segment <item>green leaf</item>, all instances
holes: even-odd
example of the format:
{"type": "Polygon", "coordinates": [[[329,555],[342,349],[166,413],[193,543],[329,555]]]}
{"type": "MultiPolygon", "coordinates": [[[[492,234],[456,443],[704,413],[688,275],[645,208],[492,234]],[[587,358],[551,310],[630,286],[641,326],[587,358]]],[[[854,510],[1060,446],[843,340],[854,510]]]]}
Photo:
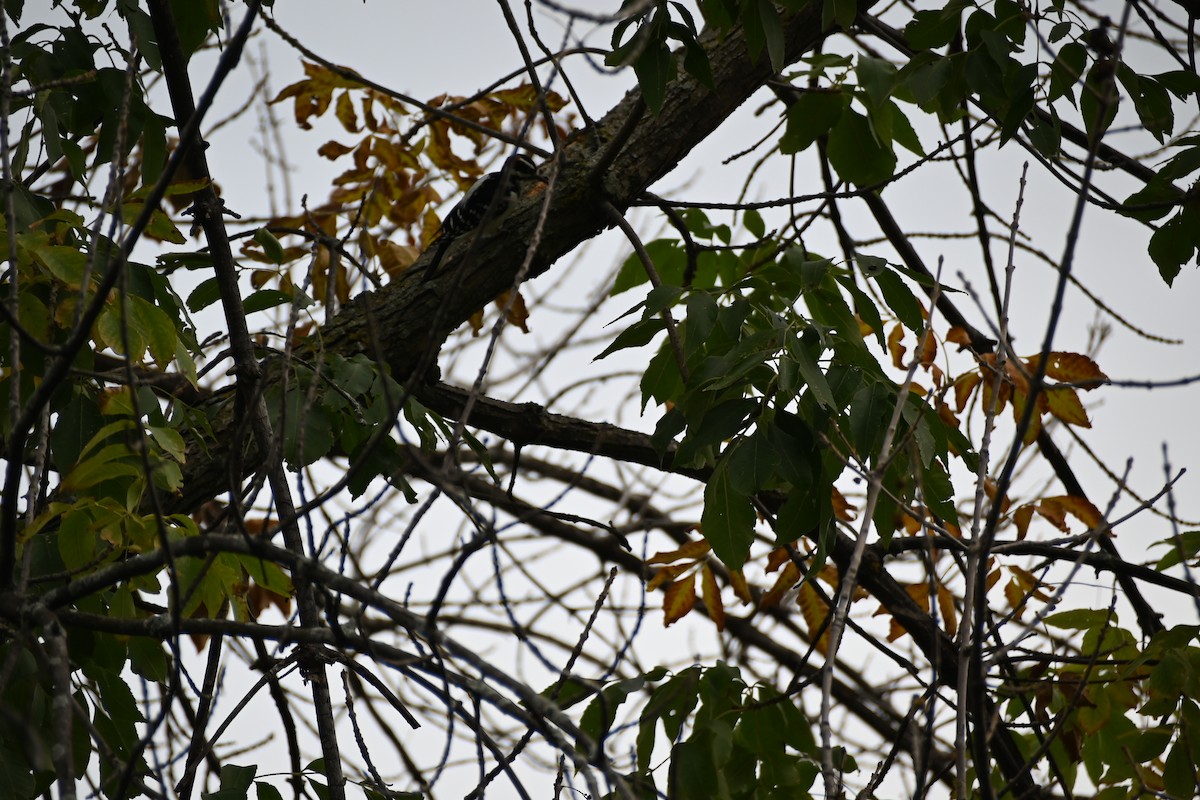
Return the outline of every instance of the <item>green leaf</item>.
{"type": "Polygon", "coordinates": [[[788,155],[803,151],[809,147],[819,138],[828,134],[841,117],[849,102],[849,97],[836,90],[813,90],[804,91],[797,100],[789,106],[786,113],[787,125],[780,142],[780,149],[783,154],[788,155]]]}
{"type": "Polygon", "coordinates": [[[220,300],[220,294],[219,281],[214,277],[206,279],[196,286],[189,295],[186,301],[189,311],[196,312],[220,300]]]}
{"type": "Polygon", "coordinates": [[[818,364],[821,349],[814,333],[807,331],[803,337],[789,336],[787,340],[787,355],[793,362],[818,403],[823,407],[829,409],[834,408],[835,403],[833,395],[825,376],[818,364]]]}
{"type": "Polygon", "coordinates": [[[828,150],[829,160],[842,179],[861,187],[885,181],[893,175],[896,164],[896,158],[890,147],[877,138],[868,119],[852,109],[846,109],[830,132],[828,150]]]}
{"type": "Polygon", "coordinates": [[[897,82],[897,68],[887,60],[864,55],[860,55],[857,62],[856,71],[860,86],[866,94],[868,108],[881,108],[889,97],[897,82]]]}
{"type": "Polygon", "coordinates": [[[663,41],[660,39],[647,45],[644,51],[633,66],[647,106],[655,115],[659,112],[665,99],[666,87],[675,74],[675,62],[670,51],[663,41]]]}
{"type": "Polygon", "coordinates": [[[754,434],[742,438],[734,444],[729,455],[732,485],[735,491],[748,497],[757,491],[766,487],[777,466],[779,456],[769,442],[765,431],[760,428],[754,434]]]}
{"type": "Polygon", "coordinates": [[[905,38],[911,47],[918,49],[934,49],[948,45],[959,31],[960,17],[959,13],[945,14],[941,9],[917,11],[904,29],[905,38]]]}
{"type": "Polygon", "coordinates": [[[1161,227],[1151,236],[1148,251],[1159,270],[1160,275],[1167,286],[1172,286],[1175,278],[1179,273],[1183,264],[1191,259],[1196,249],[1196,231],[1184,221],[1183,214],[1179,213],[1161,227]]]}
{"type": "Polygon", "coordinates": [[[284,251],[282,246],[278,239],[266,227],[257,229],[252,239],[261,246],[265,256],[269,259],[271,263],[278,264],[283,263],[284,257],[284,251]]]}
{"type": "Polygon", "coordinates": [[[638,321],[617,335],[607,348],[592,360],[597,361],[603,359],[609,355],[620,350],[639,347],[646,345],[665,328],[665,322],[661,317],[656,316],[638,321]]]}
{"type": "Polygon", "coordinates": [[[1170,538],[1154,543],[1158,545],[1167,545],[1169,549],[1160,559],[1155,566],[1156,570],[1161,571],[1176,565],[1185,560],[1192,560],[1200,550],[1200,530],[1181,532],[1177,538],[1170,538]]]}
{"type": "Polygon", "coordinates": [[[900,321],[908,328],[917,333],[923,332],[925,326],[920,303],[904,281],[894,271],[884,270],[874,277],[888,306],[900,321]]]}
{"type": "Polygon", "coordinates": [[[701,522],[705,538],[710,544],[714,553],[729,569],[739,569],[744,564],[754,537],[754,523],[756,515],[749,498],[734,489],[728,459],[722,459],[718,464],[705,489],[705,499],[701,522]]]}
{"type": "MultiPolygon", "coordinates": [[[[681,285],[687,262],[685,252],[677,240],[659,239],[646,244],[645,248],[663,283],[677,286],[681,285]]],[[[615,296],[631,288],[645,283],[649,280],[643,264],[637,254],[633,253],[624,262],[614,282],[610,295],[615,296]]]]}
{"type": "Polygon", "coordinates": [[[920,469],[921,483],[926,504],[933,513],[940,519],[955,524],[959,522],[956,508],[954,504],[954,488],[948,473],[940,461],[934,459],[920,469]]]}
{"type": "Polygon", "coordinates": [[[758,21],[761,29],[772,68],[774,72],[781,72],[785,66],[784,36],[779,15],[772,0],[758,0],[758,21]]]}
{"type": "Polygon", "coordinates": [[[765,236],[766,228],[760,213],[755,209],[751,208],[746,210],[743,216],[743,223],[748,231],[756,238],[760,239],[765,236]]]}
{"type": "Polygon", "coordinates": [[[151,355],[158,367],[163,369],[174,359],[177,341],[176,328],[174,322],[168,314],[157,306],[131,293],[127,299],[129,323],[139,336],[146,341],[151,355]]]}
{"type": "Polygon", "coordinates": [[[1074,630],[1083,630],[1092,629],[1105,624],[1109,617],[1108,609],[1075,609],[1054,613],[1044,618],[1043,622],[1053,627],[1074,630]]]}
{"type": "Polygon", "coordinates": [[[255,783],[258,800],[283,800],[283,797],[277,788],[265,782],[260,781],[255,783]]]}
{"type": "Polygon", "coordinates": [[[1071,93],[1074,85],[1082,80],[1085,73],[1087,50],[1085,46],[1078,42],[1070,42],[1060,49],[1051,65],[1049,85],[1047,93],[1047,101],[1051,103],[1058,98],[1071,93]]]}
{"type": "Polygon", "coordinates": [[[650,361],[640,383],[643,411],[647,402],[652,398],[660,404],[676,400],[683,391],[683,383],[675,353],[668,342],[664,342],[659,351],[650,361]]]}
{"type": "Polygon", "coordinates": [[[248,314],[272,308],[277,306],[291,303],[294,298],[291,294],[274,289],[262,289],[251,293],[243,302],[243,312],[248,314]]]}
{"type": "Polygon", "coordinates": [[[70,511],[63,516],[58,533],[58,550],[64,564],[68,570],[78,570],[93,559],[96,545],[96,536],[90,529],[91,517],[82,511],[70,511]]]}

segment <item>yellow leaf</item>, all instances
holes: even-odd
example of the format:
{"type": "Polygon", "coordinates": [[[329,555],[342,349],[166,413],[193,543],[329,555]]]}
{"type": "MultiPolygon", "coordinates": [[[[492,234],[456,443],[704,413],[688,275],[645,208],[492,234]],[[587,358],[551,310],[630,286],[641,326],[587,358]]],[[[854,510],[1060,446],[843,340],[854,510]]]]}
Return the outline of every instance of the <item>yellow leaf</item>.
{"type": "Polygon", "coordinates": [[[1015,580],[1010,579],[1004,588],[1004,594],[1009,604],[1010,608],[1014,611],[1017,618],[1020,619],[1023,613],[1025,598],[1025,594],[1015,580]]]}
{"type": "Polygon", "coordinates": [[[665,591],[663,603],[664,617],[664,627],[669,626],[688,614],[694,606],[696,597],[695,582],[695,574],[669,584],[665,591]]]}
{"type": "Polygon", "coordinates": [[[1075,390],[1068,387],[1055,387],[1046,389],[1044,393],[1050,413],[1065,423],[1086,428],[1091,427],[1087,414],[1075,390]]]}
{"type": "Polygon", "coordinates": [[[339,96],[335,105],[335,114],[338,120],[346,131],[353,133],[359,131],[357,116],[354,109],[353,100],[349,92],[343,91],[339,96]]]}
{"type": "Polygon", "coordinates": [[[743,571],[739,570],[731,570],[729,573],[731,589],[733,589],[735,596],[745,604],[751,603],[753,598],[751,594],[743,571]]]}
{"type": "Polygon", "coordinates": [[[716,581],[714,573],[706,562],[701,569],[701,583],[702,597],[705,608],[719,631],[723,631],[725,626],[725,614],[719,586],[716,581]]]}
{"type": "Polygon", "coordinates": [[[659,587],[668,581],[672,581],[680,575],[694,567],[694,561],[681,564],[673,565],[665,567],[657,571],[647,585],[647,590],[651,591],[659,587]]]}
{"type": "MultiPolygon", "coordinates": [[[[1052,379],[1074,383],[1092,383],[1089,389],[1107,381],[1108,377],[1091,358],[1081,354],[1067,352],[1055,351],[1048,354],[1046,370],[1046,375],[1052,379]]],[[[1036,365],[1040,358],[1036,357],[1030,360],[1036,365]]]]}
{"type": "Polygon", "coordinates": [[[887,339],[887,344],[888,350],[892,357],[893,366],[900,370],[905,369],[904,360],[904,356],[906,352],[906,348],[901,344],[904,334],[904,328],[899,324],[895,324],[889,333],[887,339]]]}
{"type": "Polygon", "coordinates": [[[702,539],[691,541],[674,550],[657,553],[647,560],[646,564],[664,564],[683,559],[695,560],[704,556],[709,552],[710,546],[707,540],[702,539]]]}
{"type": "Polygon", "coordinates": [[[527,323],[529,314],[524,298],[519,291],[515,293],[511,303],[509,303],[509,292],[505,291],[497,297],[496,302],[500,308],[508,307],[507,318],[508,322],[516,326],[524,333],[529,334],[530,330],[527,323]]]}
{"type": "Polygon", "coordinates": [[[829,608],[810,581],[806,581],[800,588],[797,597],[797,601],[809,631],[810,639],[820,630],[821,635],[814,644],[815,649],[823,655],[827,655],[828,635],[827,619],[829,614],[829,608]]]}

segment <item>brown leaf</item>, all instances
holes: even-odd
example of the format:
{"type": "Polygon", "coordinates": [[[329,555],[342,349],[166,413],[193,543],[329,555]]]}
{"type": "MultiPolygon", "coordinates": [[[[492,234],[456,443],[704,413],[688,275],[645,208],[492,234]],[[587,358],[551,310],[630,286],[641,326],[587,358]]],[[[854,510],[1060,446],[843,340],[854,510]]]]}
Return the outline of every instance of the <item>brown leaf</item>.
{"type": "Polygon", "coordinates": [[[768,555],[767,562],[764,568],[765,573],[770,574],[776,571],[785,564],[790,562],[790,555],[787,549],[782,547],[771,551],[768,555]]]}
{"type": "Polygon", "coordinates": [[[1017,529],[1017,540],[1022,541],[1026,538],[1028,530],[1035,508],[1032,504],[1025,504],[1016,509],[1012,517],[1017,529]]]}
{"type": "Polygon", "coordinates": [[[320,146],[317,151],[318,155],[332,161],[352,151],[354,148],[340,143],[336,141],[331,140],[320,146]]]}

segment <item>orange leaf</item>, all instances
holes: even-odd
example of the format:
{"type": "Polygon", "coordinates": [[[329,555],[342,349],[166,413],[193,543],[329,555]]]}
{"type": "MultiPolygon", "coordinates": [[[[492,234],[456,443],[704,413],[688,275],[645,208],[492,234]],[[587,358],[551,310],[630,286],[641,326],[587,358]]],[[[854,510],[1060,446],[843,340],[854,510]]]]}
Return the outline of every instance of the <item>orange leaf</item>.
{"type": "MultiPolygon", "coordinates": [[[[797,597],[797,601],[808,628],[810,639],[826,624],[826,620],[829,614],[829,608],[809,580],[800,587],[797,597]]],[[[814,645],[815,649],[823,655],[827,655],[828,637],[827,625],[814,645]]]]}
{"type": "Polygon", "coordinates": [[[971,345],[971,339],[965,328],[958,326],[952,326],[947,332],[945,339],[949,343],[955,344],[966,347],[971,345]]]}
{"type": "Polygon", "coordinates": [[[725,614],[720,589],[717,584],[714,573],[706,562],[701,569],[701,586],[703,603],[710,617],[716,625],[718,631],[723,631],[725,626],[725,614]]]}
{"type": "Polygon", "coordinates": [[[683,559],[689,559],[693,560],[704,556],[710,551],[710,546],[706,539],[692,540],[674,550],[657,553],[647,560],[646,564],[664,564],[683,559]]]}
{"type": "Polygon", "coordinates": [[[895,324],[889,333],[887,339],[887,346],[892,358],[892,363],[896,368],[901,370],[905,368],[904,361],[904,356],[906,352],[906,348],[901,344],[904,334],[904,328],[899,324],[895,324]]]}
{"type": "Polygon", "coordinates": [[[906,592],[922,609],[928,610],[929,606],[929,583],[924,581],[916,583],[903,585],[906,592]]]}
{"type": "Polygon", "coordinates": [[[729,571],[730,584],[735,594],[745,605],[751,603],[753,598],[751,594],[743,571],[739,569],[729,571]]]}
{"type": "Polygon", "coordinates": [[[1081,521],[1090,529],[1100,527],[1103,523],[1103,516],[1099,509],[1086,498],[1075,496],[1061,496],[1056,498],[1066,511],[1081,521]]]}
{"type": "Polygon", "coordinates": [[[834,515],[840,520],[847,522],[854,521],[857,509],[849,503],[836,487],[832,487],[831,498],[834,515]]]}
{"type": "Polygon", "coordinates": [[[695,576],[691,575],[683,579],[673,582],[667,586],[664,595],[663,605],[664,615],[664,627],[669,626],[688,614],[694,607],[696,597],[695,576]]]}
{"type": "Polygon", "coordinates": [[[766,608],[778,605],[785,593],[793,587],[801,578],[800,570],[794,562],[789,562],[783,569],[773,585],[760,599],[759,608],[766,608]]]}
{"type": "Polygon", "coordinates": [[[939,610],[944,622],[945,629],[950,636],[954,636],[957,631],[957,619],[953,593],[939,582],[937,586],[937,595],[939,610]]]}
{"type": "Polygon", "coordinates": [[[1064,532],[1070,532],[1066,522],[1066,510],[1062,503],[1056,498],[1044,498],[1038,505],[1037,510],[1040,515],[1060,530],[1064,532]]]}
{"type": "Polygon", "coordinates": [[[937,355],[937,340],[935,336],[931,335],[923,335],[923,341],[920,345],[920,362],[924,367],[928,368],[933,365],[937,355]]]}
{"type": "Polygon", "coordinates": [[[1055,387],[1046,389],[1044,393],[1050,413],[1065,423],[1086,428],[1091,427],[1087,414],[1075,390],[1068,387],[1055,387]]]}

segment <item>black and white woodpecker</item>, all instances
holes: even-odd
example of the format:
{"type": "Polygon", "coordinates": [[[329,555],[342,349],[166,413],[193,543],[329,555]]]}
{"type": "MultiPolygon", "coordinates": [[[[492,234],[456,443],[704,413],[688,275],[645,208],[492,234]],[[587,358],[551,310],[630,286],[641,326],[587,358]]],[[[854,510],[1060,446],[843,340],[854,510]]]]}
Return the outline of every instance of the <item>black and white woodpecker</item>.
{"type": "Polygon", "coordinates": [[[427,281],[434,276],[448,247],[456,240],[479,228],[486,222],[503,214],[508,207],[527,190],[531,182],[543,180],[537,173],[535,164],[528,155],[521,153],[508,157],[501,170],[486,174],[475,182],[446,216],[431,243],[436,247],[432,259],[426,268],[423,279],[427,281]]]}

